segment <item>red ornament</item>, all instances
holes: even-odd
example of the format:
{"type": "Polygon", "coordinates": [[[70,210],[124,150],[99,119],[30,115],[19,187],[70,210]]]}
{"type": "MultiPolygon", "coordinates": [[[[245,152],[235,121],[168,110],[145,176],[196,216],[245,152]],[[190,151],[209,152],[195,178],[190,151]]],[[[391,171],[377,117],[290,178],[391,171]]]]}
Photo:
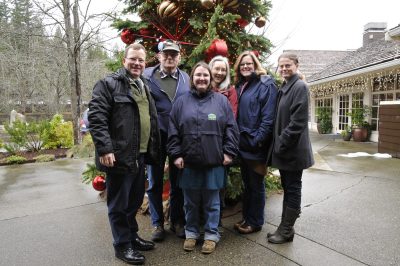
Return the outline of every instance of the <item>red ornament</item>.
{"type": "Polygon", "coordinates": [[[134,42],[135,38],[134,36],[134,32],[130,29],[123,29],[121,33],[121,39],[124,43],[128,45],[134,42]]]}
{"type": "Polygon", "coordinates": [[[259,51],[255,50],[254,50],[252,51],[254,55],[255,55],[258,59],[260,54],[259,51]]]}
{"type": "Polygon", "coordinates": [[[150,36],[151,32],[148,28],[143,28],[139,30],[139,34],[143,36],[150,36]]]}
{"type": "Polygon", "coordinates": [[[216,39],[214,40],[213,40],[210,46],[206,51],[207,61],[209,61],[214,57],[218,55],[225,56],[223,57],[228,57],[228,48],[226,43],[225,40],[220,39],[216,39]]]}
{"type": "Polygon", "coordinates": [[[240,28],[244,29],[249,23],[248,21],[242,18],[238,18],[236,21],[240,28]]]}
{"type": "Polygon", "coordinates": [[[106,187],[106,182],[103,176],[97,176],[93,179],[92,184],[93,188],[98,191],[104,191],[106,187]]]}

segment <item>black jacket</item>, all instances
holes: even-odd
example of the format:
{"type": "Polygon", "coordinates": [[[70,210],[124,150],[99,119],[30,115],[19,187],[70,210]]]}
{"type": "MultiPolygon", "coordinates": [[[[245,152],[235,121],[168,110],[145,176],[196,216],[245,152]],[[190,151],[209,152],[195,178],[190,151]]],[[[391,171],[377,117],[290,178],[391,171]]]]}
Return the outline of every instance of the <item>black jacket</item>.
{"type": "MultiPolygon", "coordinates": [[[[97,82],[94,87],[92,98],[89,104],[89,108],[88,117],[90,130],[94,143],[96,151],[96,165],[101,171],[117,173],[124,173],[137,170],[140,145],[140,123],[139,110],[132,94],[128,78],[129,74],[125,68],[121,68],[116,72],[97,82]],[[108,153],[114,153],[116,158],[115,166],[110,168],[99,164],[98,157],[108,153]]],[[[157,114],[154,102],[151,96],[145,80],[141,77],[144,82],[144,87],[149,103],[151,130],[146,157],[146,163],[153,164],[158,162],[160,139],[157,123],[157,114]]]]}
{"type": "Polygon", "coordinates": [[[293,75],[289,81],[284,83],[278,94],[277,108],[276,115],[273,138],[273,144],[271,148],[271,152],[272,166],[282,170],[295,171],[309,168],[314,162],[308,128],[308,108],[309,90],[307,86],[303,81],[299,79],[298,75],[293,75]]]}
{"type": "Polygon", "coordinates": [[[185,94],[178,98],[174,104],[170,116],[168,142],[167,148],[170,158],[174,160],[179,157],[183,157],[185,166],[194,167],[200,167],[205,166],[210,167],[223,165],[224,153],[234,157],[238,154],[238,130],[230,104],[225,96],[219,93],[209,92],[204,97],[200,97],[193,91],[185,94]]]}

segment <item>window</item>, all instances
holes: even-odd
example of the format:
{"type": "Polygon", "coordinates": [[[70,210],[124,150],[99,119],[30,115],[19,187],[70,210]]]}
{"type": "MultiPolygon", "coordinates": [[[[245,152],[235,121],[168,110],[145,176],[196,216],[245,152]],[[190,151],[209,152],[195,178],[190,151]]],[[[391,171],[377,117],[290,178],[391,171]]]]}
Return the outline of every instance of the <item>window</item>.
{"type": "MultiPolygon", "coordinates": [[[[315,100],[315,108],[317,109],[319,107],[328,107],[332,108],[333,106],[333,98],[320,98],[315,100]]],[[[318,121],[317,111],[316,113],[315,111],[315,121],[318,121]]]]}
{"type": "Polygon", "coordinates": [[[398,74],[396,75],[389,75],[381,77],[376,78],[373,80],[372,99],[371,127],[372,130],[378,130],[379,120],[379,107],[380,101],[385,101],[400,100],[400,75],[398,74]]]}

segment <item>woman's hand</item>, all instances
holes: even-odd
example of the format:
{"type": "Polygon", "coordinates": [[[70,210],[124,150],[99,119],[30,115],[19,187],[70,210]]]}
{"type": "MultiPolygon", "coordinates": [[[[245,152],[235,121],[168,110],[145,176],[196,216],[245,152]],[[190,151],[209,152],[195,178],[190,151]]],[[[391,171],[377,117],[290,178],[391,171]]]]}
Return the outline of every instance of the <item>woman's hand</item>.
{"type": "Polygon", "coordinates": [[[175,159],[174,164],[178,169],[183,169],[184,167],[184,161],[182,157],[177,157],[179,158],[175,159]]]}
{"type": "Polygon", "coordinates": [[[230,155],[224,154],[224,159],[223,164],[224,166],[228,165],[232,163],[232,157],[230,155]]]}

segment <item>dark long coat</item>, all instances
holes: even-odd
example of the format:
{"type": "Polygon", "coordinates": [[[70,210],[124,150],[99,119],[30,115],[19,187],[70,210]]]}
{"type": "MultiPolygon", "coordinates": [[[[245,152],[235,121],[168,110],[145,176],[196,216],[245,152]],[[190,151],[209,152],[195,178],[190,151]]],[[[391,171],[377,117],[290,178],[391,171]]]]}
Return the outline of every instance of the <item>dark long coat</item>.
{"type": "Polygon", "coordinates": [[[301,80],[298,75],[293,75],[290,80],[284,83],[278,93],[278,97],[276,115],[273,137],[273,145],[271,145],[271,165],[282,170],[295,171],[308,168],[314,164],[314,160],[309,135],[308,120],[309,89],[305,82],[301,80]]]}

